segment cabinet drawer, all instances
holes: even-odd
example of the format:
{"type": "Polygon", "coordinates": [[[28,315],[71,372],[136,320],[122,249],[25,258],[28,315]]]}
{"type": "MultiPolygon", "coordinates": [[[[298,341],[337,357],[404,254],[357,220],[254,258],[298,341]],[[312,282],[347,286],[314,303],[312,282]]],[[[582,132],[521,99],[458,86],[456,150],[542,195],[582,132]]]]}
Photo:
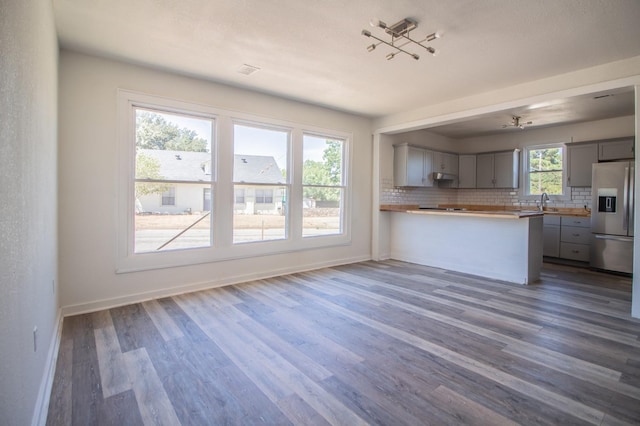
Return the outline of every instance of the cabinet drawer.
{"type": "Polygon", "coordinates": [[[580,261],[589,262],[589,253],[590,249],[589,245],[568,243],[562,242],[560,245],[560,257],[562,258],[580,261]]]}
{"type": "Polygon", "coordinates": [[[543,224],[546,225],[557,225],[559,226],[561,222],[561,218],[560,216],[550,215],[545,214],[543,217],[543,224]]]}
{"type": "Polygon", "coordinates": [[[569,226],[561,226],[561,241],[566,242],[580,244],[584,244],[588,245],[591,237],[591,233],[589,228],[585,228],[569,226]]]}
{"type": "Polygon", "coordinates": [[[579,227],[590,228],[591,225],[590,218],[585,217],[563,216],[561,218],[561,226],[579,227]]]}

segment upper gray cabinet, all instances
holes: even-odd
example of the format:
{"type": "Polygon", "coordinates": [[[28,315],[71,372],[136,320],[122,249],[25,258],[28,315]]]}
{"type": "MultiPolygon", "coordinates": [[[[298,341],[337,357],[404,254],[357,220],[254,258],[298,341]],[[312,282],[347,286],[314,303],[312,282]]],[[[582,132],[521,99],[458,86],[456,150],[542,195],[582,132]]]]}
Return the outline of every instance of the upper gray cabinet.
{"type": "Polygon", "coordinates": [[[462,154],[458,156],[458,188],[476,188],[476,154],[462,154]]]}
{"type": "Polygon", "coordinates": [[[597,143],[587,144],[569,145],[567,161],[568,166],[567,175],[567,186],[574,187],[590,187],[592,184],[592,164],[598,163],[598,151],[599,147],[597,143]]]}
{"type": "Polygon", "coordinates": [[[598,156],[598,161],[605,161],[634,158],[634,146],[635,142],[633,137],[626,138],[607,141],[603,141],[598,144],[599,149],[598,156]]]}
{"type": "Polygon", "coordinates": [[[476,188],[519,188],[519,150],[482,154],[476,155],[476,188]]]}
{"type": "Polygon", "coordinates": [[[433,154],[433,171],[453,175],[458,175],[458,155],[456,154],[446,153],[434,151],[433,154]]]}
{"type": "Polygon", "coordinates": [[[434,184],[432,173],[433,152],[429,150],[405,144],[394,145],[394,186],[399,187],[432,187],[434,184]]]}

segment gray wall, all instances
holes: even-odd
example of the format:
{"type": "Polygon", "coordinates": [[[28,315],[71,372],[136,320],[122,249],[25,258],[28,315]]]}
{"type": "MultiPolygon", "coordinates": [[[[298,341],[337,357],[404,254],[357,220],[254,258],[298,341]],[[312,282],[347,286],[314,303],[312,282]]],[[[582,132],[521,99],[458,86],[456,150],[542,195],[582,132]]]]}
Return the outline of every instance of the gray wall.
{"type": "Polygon", "coordinates": [[[52,284],[57,276],[57,168],[56,160],[57,136],[57,75],[58,45],[54,27],[51,0],[13,1],[1,0],[0,5],[0,167],[0,299],[0,423],[4,425],[27,425],[37,420],[38,410],[44,396],[44,380],[49,370],[49,356],[56,331],[57,295],[52,284]],[[37,351],[34,351],[33,328],[38,327],[37,351]]]}

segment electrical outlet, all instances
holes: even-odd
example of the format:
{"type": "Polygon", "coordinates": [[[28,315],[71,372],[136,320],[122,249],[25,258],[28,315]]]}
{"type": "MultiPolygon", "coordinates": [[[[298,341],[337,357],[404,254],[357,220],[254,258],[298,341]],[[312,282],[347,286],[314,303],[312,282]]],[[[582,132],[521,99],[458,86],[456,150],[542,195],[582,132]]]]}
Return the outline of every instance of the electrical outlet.
{"type": "Polygon", "coordinates": [[[37,333],[38,329],[37,326],[34,326],[33,333],[33,338],[34,352],[38,351],[37,350],[37,333]]]}

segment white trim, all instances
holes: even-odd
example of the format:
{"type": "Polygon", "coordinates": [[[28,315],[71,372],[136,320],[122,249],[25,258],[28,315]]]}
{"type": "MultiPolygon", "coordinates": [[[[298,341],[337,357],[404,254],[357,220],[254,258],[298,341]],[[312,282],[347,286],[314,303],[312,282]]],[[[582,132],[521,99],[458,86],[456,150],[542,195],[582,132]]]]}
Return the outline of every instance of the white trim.
{"type": "Polygon", "coordinates": [[[58,357],[62,331],[63,318],[62,309],[59,309],[56,318],[56,322],[46,359],[44,374],[42,378],[38,393],[31,424],[33,426],[42,426],[46,425],[50,400],[58,357]]]}
{"type": "Polygon", "coordinates": [[[258,280],[330,267],[372,260],[368,255],[321,262],[303,265],[289,266],[259,273],[247,273],[225,278],[226,279],[200,282],[133,294],[125,296],[99,300],[91,302],[62,307],[62,314],[64,317],[93,312],[136,303],[140,303],[149,300],[167,297],[214,288],[238,284],[258,280]]]}

